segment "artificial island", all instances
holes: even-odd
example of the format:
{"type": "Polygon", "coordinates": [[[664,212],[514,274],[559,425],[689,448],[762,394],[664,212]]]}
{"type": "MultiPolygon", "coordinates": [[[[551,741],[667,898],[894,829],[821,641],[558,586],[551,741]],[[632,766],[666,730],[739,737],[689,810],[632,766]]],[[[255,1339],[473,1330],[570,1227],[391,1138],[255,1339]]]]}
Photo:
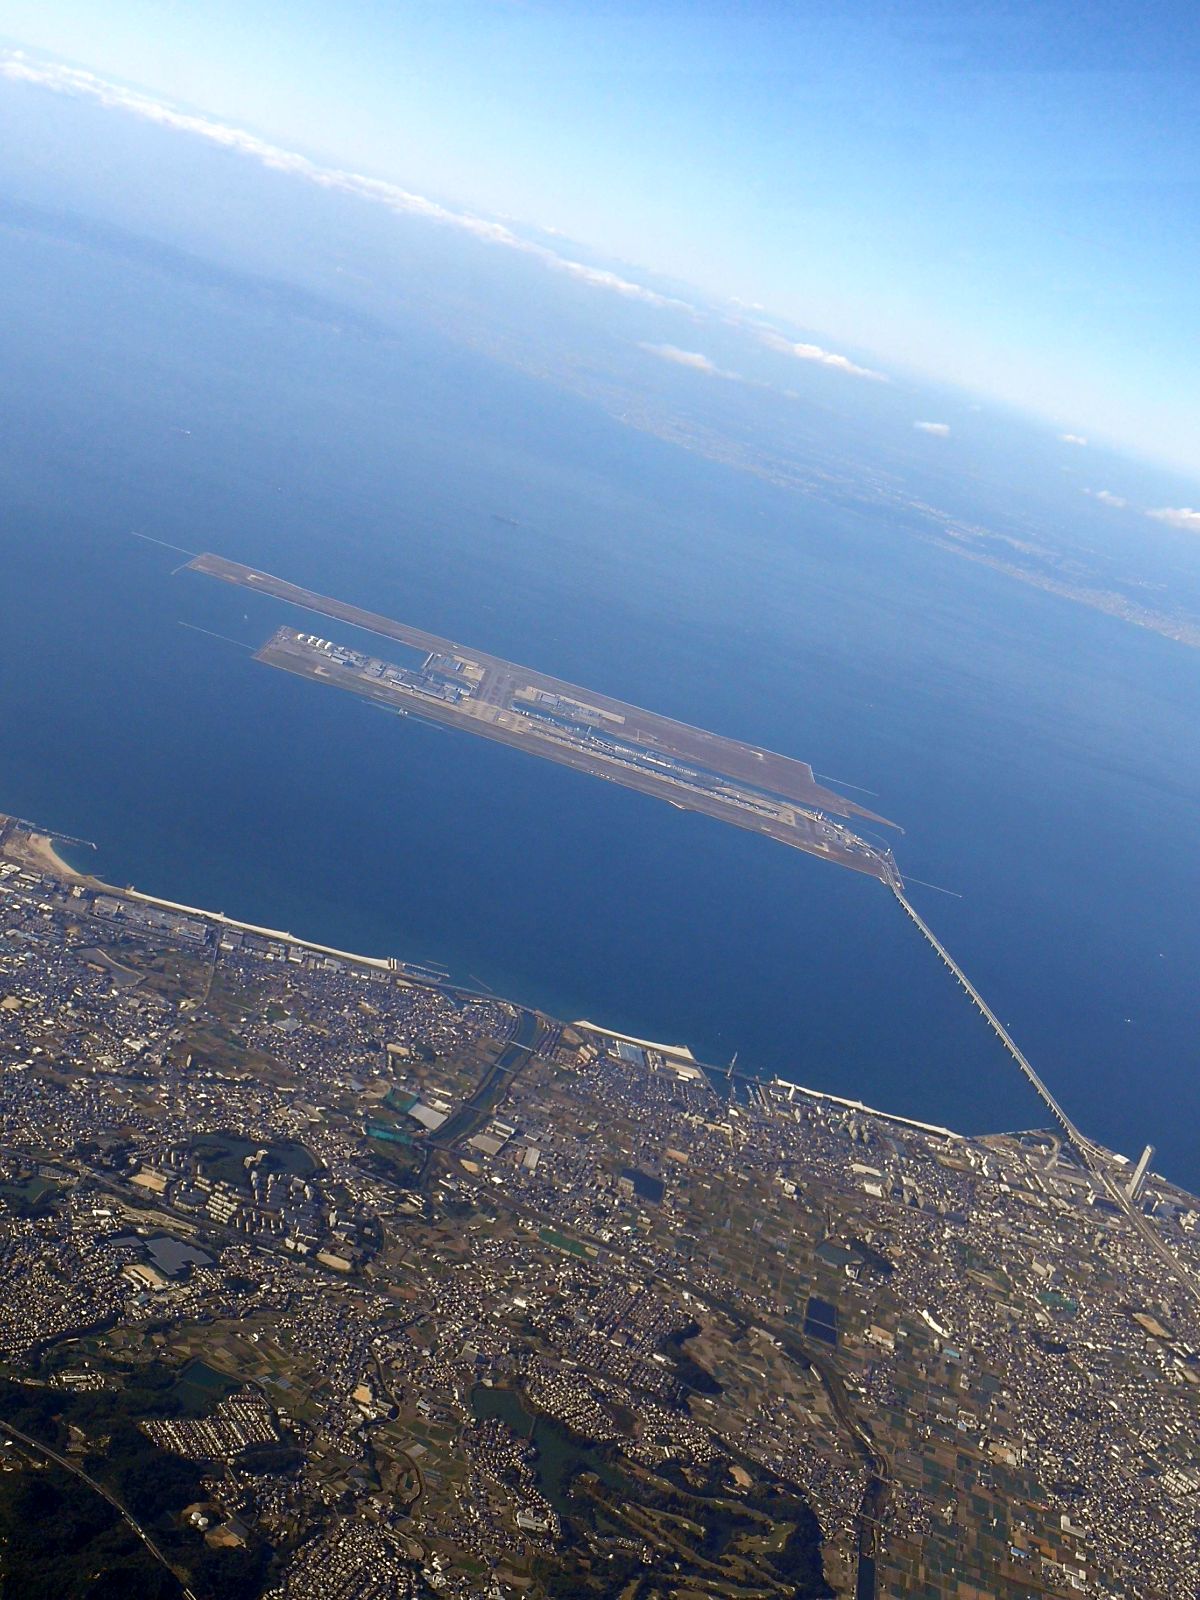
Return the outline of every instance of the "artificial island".
{"type": "Polygon", "coordinates": [[[671,719],[296,585],[278,577],[207,552],[190,561],[187,568],[395,641],[421,656],[410,664],[389,661],[345,644],[283,626],[257,651],[256,660],[308,679],[350,691],[384,707],[487,738],[758,833],[892,885],[901,882],[890,850],[862,840],[838,819],[852,818],[893,827],[887,820],[818,781],[808,763],[671,719]]]}

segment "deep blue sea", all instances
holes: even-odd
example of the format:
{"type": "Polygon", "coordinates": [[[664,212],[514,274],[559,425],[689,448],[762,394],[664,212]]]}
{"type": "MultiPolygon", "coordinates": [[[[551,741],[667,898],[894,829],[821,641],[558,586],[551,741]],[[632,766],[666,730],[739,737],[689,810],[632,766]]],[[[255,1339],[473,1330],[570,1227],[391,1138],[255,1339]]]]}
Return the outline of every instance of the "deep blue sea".
{"type": "Polygon", "coordinates": [[[180,626],[182,620],[257,646],[286,610],[173,568],[181,556],[130,536],[134,529],[192,550],[211,549],[612,694],[809,759],[820,774],[866,787],[907,832],[895,845],[902,870],[958,891],[959,899],[914,886],[913,897],[1084,1128],[1129,1154],[1155,1142],[1160,1171],[1200,1190],[1197,1105],[1200,864],[1200,653],[954,559],[876,520],[786,492],[610,421],[596,409],[411,325],[387,338],[66,241],[0,231],[6,314],[0,326],[0,572],[0,808],[98,842],[93,866],[111,879],[350,948],[436,962],[518,999],[740,1064],[967,1131],[1043,1124],[1045,1115],[963,998],[881,886],[774,844],[478,740],[414,724],[254,664],[245,650],[180,626]]]}

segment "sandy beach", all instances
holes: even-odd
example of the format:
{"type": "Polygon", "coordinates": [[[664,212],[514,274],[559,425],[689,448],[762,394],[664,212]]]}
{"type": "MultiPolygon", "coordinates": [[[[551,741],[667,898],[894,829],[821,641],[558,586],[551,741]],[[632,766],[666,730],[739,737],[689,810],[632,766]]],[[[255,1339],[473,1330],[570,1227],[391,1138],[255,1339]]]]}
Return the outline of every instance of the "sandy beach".
{"type": "Polygon", "coordinates": [[[51,836],[14,827],[5,839],[0,851],[4,858],[18,862],[34,871],[55,876],[67,881],[97,883],[96,879],[73,868],[58,851],[51,836]]]}

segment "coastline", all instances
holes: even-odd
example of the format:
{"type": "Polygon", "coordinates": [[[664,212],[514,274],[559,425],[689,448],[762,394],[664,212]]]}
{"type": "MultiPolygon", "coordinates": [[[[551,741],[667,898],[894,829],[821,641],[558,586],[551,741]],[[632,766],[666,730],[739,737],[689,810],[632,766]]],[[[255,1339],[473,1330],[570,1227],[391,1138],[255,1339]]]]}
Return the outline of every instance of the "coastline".
{"type": "MultiPolygon", "coordinates": [[[[477,994],[475,989],[458,985],[450,978],[439,980],[419,963],[408,964],[402,958],[365,955],[329,946],[288,932],[242,921],[224,913],[186,905],[140,891],[131,885],[117,886],[72,867],[56,847],[56,842],[71,842],[58,835],[38,830],[22,819],[0,813],[0,858],[36,875],[54,877],[81,892],[85,889],[166,911],[183,918],[198,918],[220,927],[254,935],[285,946],[298,947],[381,974],[391,974],[403,981],[465,994],[477,994]]],[[[855,1098],[807,1088],[779,1075],[760,1078],[747,1073],[763,1086],[816,1101],[834,1105],[949,1141],[972,1143],[989,1135],[974,1135],[871,1106],[855,1098]]],[[[671,1045],[648,1040],[581,1019],[568,1025],[589,1034],[639,1046],[659,1053],[678,1070],[697,1074],[714,1066],[697,1058],[686,1044],[671,1045]]],[[[505,996],[489,996],[506,1007],[526,1008],[505,996]]],[[[1094,1154],[1114,1155],[1088,1140],[1086,1147],[1094,1154]]]]}
{"type": "MultiPolygon", "coordinates": [[[[197,906],[186,906],[127,885],[123,888],[70,866],[55,843],[87,843],[39,829],[23,819],[0,813],[0,859],[40,877],[52,877],[71,886],[76,895],[88,890],[162,910],[183,918],[200,918],[215,925],[306,950],[418,986],[449,990],[455,994],[478,995],[478,990],[460,986],[451,979],[439,980],[419,963],[339,949],[274,928],[267,928],[197,906]]],[[[849,1097],[809,1088],[777,1074],[769,1078],[746,1073],[764,1088],[828,1106],[835,1106],[952,1144],[972,1144],[999,1134],[970,1134],[873,1106],[849,1097]]],[[[700,1062],[686,1045],[666,1045],[604,1027],[596,1022],[580,1021],[565,1025],[589,1034],[655,1051],[678,1072],[695,1076],[715,1069],[713,1062],[700,1062]]],[[[1180,1265],[1139,1216],[1133,1212],[1133,1223],[1177,1275],[1180,1265]]],[[[1083,1154],[1099,1157],[1128,1166],[1126,1158],[1087,1140],[1083,1154]]],[[[1120,1205],[1124,1195],[1107,1171],[1097,1174],[1112,1199],[1120,1205]]],[[[527,1008],[500,994],[489,997],[513,1011],[527,1008]]],[[[1185,1282],[1191,1293],[1200,1298],[1200,1283],[1185,1282]]],[[[1171,1184],[1170,1188],[1186,1196],[1190,1191],[1171,1184]]],[[[1158,1182],[1167,1182],[1157,1172],[1158,1182]]]]}
{"type": "MultiPolygon", "coordinates": [[[[67,883],[187,917],[202,919],[221,927],[258,936],[339,959],[376,972],[390,972],[407,981],[472,994],[477,991],[456,985],[451,978],[438,985],[420,963],[408,964],[402,958],[373,956],[339,949],[288,932],[246,922],[219,912],[175,902],[128,886],[116,886],[93,874],[83,873],[72,867],[55,847],[53,835],[37,831],[15,817],[0,817],[0,860],[11,860],[26,870],[59,878],[67,883]]],[[[754,1080],[816,1101],[836,1104],[888,1122],[957,1141],[972,1142],[973,1136],[867,1105],[859,1100],[807,1088],[777,1075],[754,1080]]],[[[687,1045],[651,1041],[583,1019],[568,1025],[593,1036],[631,1044],[657,1052],[678,1069],[698,1074],[713,1064],[701,1062],[687,1045]]],[[[520,1007],[521,1003],[501,996],[491,996],[504,1005],[520,1007]]]]}

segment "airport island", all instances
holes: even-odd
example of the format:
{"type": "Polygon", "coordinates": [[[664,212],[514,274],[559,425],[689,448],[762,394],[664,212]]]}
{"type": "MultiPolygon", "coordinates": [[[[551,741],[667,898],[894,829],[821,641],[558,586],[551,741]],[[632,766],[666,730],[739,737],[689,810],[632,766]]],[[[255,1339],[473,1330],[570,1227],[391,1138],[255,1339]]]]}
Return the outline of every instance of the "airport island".
{"type": "Polygon", "coordinates": [[[889,848],[869,844],[836,819],[852,818],[892,827],[893,823],[821,783],[805,762],[691,726],[315,592],[221,556],[205,552],[187,563],[187,568],[396,641],[419,655],[410,664],[393,662],[330,639],[284,626],[255,655],[260,662],[362,696],[372,703],[508,745],[771,838],[892,885],[901,883],[889,848]]]}
{"type": "Polygon", "coordinates": [[[634,1039],[589,1022],[568,1023],[391,955],[362,956],[101,881],[68,865],[55,841],[30,824],[0,817],[0,1464],[0,1527],[9,1579],[54,1572],[50,1530],[72,1520],[75,1564],[100,1551],[130,1598],[179,1594],[198,1600],[324,1600],[391,1595],[762,1600],[766,1597],[1177,1595],[1194,1587],[1200,1326],[1194,1301],[1145,1233],[1193,1272],[1200,1261],[1200,1199],[1112,1154],[1137,1223],[1059,1129],[967,1137],[833,1096],[698,1063],[685,1047],[634,1039]]]}

